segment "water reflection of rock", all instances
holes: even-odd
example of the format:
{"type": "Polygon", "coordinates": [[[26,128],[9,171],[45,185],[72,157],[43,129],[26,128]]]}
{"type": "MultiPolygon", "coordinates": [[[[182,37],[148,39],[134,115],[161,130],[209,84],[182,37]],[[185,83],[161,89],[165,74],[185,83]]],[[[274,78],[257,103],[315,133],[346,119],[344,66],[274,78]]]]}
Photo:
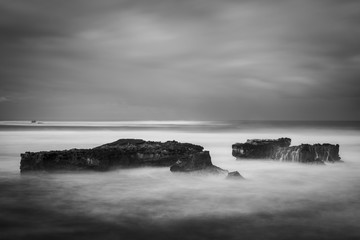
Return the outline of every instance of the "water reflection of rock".
{"type": "Polygon", "coordinates": [[[340,161],[339,152],[339,145],[329,144],[328,143],[322,144],[316,144],[312,145],[308,144],[302,144],[298,146],[290,146],[292,140],[288,138],[280,138],[278,139],[254,139],[248,140],[244,143],[237,143],[232,145],[232,155],[239,159],[241,158],[260,159],[271,159],[283,161],[288,161],[308,163],[319,163],[340,161]]]}

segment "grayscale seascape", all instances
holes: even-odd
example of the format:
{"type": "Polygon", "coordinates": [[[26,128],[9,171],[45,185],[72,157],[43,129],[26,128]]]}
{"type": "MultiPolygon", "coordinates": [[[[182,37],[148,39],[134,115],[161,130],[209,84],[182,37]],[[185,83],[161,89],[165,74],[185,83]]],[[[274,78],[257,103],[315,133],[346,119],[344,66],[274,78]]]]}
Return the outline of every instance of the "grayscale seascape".
{"type": "Polygon", "coordinates": [[[360,220],[360,122],[251,122],[247,121],[219,122],[158,122],[46,122],[39,124],[3,122],[0,127],[0,157],[1,161],[0,180],[1,189],[0,208],[1,239],[187,239],[289,239],[295,237],[299,239],[358,239],[360,235],[358,224],[360,220]],[[222,168],[240,172],[246,180],[238,181],[228,180],[221,176],[207,176],[170,172],[168,168],[149,168],[119,169],[107,172],[83,172],[35,173],[20,175],[19,170],[20,153],[27,151],[56,150],[75,148],[90,148],[120,138],[140,138],[159,141],[174,140],[199,144],[210,151],[213,163],[222,168]],[[270,160],[236,160],[231,154],[231,144],[245,141],[249,138],[278,138],[283,136],[292,137],[293,144],[325,142],[340,144],[340,155],[344,162],[322,165],[311,165],[292,162],[282,162],[270,160]]]}
{"type": "Polygon", "coordinates": [[[0,0],[0,240],[279,240],[360,240],[360,0],[0,0]]]}

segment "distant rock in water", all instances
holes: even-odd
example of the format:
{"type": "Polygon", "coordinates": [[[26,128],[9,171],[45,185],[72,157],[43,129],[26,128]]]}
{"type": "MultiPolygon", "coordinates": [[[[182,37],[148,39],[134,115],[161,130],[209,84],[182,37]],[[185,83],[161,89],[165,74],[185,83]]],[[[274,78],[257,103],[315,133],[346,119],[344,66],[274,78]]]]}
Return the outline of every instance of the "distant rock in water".
{"type": "Polygon", "coordinates": [[[202,172],[214,174],[225,174],[229,172],[220,168],[212,164],[211,159],[209,152],[210,151],[204,151],[202,152],[196,153],[191,155],[190,158],[180,159],[173,165],[170,167],[170,171],[175,172],[202,172]]]}
{"type": "Polygon", "coordinates": [[[42,122],[35,120],[31,120],[30,123],[33,124],[42,124],[42,122]]]}
{"type": "Polygon", "coordinates": [[[339,145],[327,144],[316,144],[312,145],[306,144],[302,144],[298,146],[290,146],[292,140],[288,138],[280,138],[276,140],[258,140],[260,139],[249,140],[245,143],[237,143],[232,145],[232,155],[237,158],[267,159],[271,159],[283,161],[290,161],[308,163],[314,163],[333,162],[338,161],[342,158],[339,157],[339,145]]]}
{"type": "Polygon", "coordinates": [[[176,141],[158,142],[146,141],[139,139],[120,139],[120,140],[90,149],[74,149],[59,151],[28,152],[21,154],[20,168],[21,172],[35,171],[39,171],[73,170],[77,171],[82,170],[89,170],[104,171],[119,167],[126,168],[148,166],[172,166],[172,171],[182,171],[186,172],[198,170],[207,171],[213,173],[219,173],[224,170],[212,165],[210,156],[208,151],[204,151],[202,146],[186,143],[180,143],[176,141]]]}

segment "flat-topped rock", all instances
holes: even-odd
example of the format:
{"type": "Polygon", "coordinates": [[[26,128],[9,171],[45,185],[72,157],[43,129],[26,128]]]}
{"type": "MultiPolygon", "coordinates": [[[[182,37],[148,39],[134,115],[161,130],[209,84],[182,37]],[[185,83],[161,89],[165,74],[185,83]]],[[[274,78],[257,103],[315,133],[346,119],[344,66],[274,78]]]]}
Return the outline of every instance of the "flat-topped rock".
{"type": "Polygon", "coordinates": [[[244,143],[236,143],[232,145],[232,155],[238,158],[257,158],[255,159],[271,158],[274,154],[278,147],[286,147],[290,146],[291,142],[291,138],[280,138],[278,139],[250,139],[248,140],[244,143]]]}
{"type": "Polygon", "coordinates": [[[283,161],[290,161],[308,163],[319,163],[340,161],[339,150],[339,146],[337,143],[336,145],[327,143],[323,144],[302,144],[298,146],[290,146],[291,142],[291,138],[280,138],[278,139],[264,139],[266,140],[256,139],[248,140],[244,143],[237,143],[232,146],[232,155],[239,159],[243,158],[256,159],[271,159],[283,161]]]}
{"type": "Polygon", "coordinates": [[[120,139],[120,140],[90,149],[75,149],[56,151],[28,152],[21,154],[21,159],[20,166],[21,172],[43,170],[49,171],[56,170],[91,170],[104,171],[116,167],[129,167],[152,166],[171,166],[176,163],[179,159],[190,159],[192,154],[202,152],[204,147],[188,143],[180,143],[176,141],[158,142],[146,141],[139,139],[120,139]]]}

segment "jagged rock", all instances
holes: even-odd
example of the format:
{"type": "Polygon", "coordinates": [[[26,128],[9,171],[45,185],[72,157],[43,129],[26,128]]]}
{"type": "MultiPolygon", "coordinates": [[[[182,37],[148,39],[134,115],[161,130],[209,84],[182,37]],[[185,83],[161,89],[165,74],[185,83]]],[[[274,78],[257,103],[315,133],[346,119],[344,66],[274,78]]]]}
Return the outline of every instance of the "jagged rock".
{"type": "Polygon", "coordinates": [[[291,142],[291,138],[280,138],[276,140],[274,139],[251,139],[244,143],[237,143],[232,145],[232,155],[238,158],[254,158],[256,159],[271,158],[274,154],[278,147],[286,147],[290,146],[291,142]]]}
{"type": "Polygon", "coordinates": [[[227,176],[227,179],[244,179],[238,171],[233,171],[235,172],[229,172],[227,176]]]}
{"type": "Polygon", "coordinates": [[[170,166],[174,164],[180,159],[184,161],[192,158],[193,154],[198,153],[203,151],[203,147],[187,143],[180,143],[175,141],[159,142],[146,141],[139,139],[121,139],[114,142],[90,149],[75,149],[59,151],[28,152],[21,154],[21,159],[20,168],[21,172],[41,170],[51,171],[54,170],[93,170],[104,171],[116,167],[128,167],[151,166],[170,166]]]}
{"type": "Polygon", "coordinates": [[[211,161],[211,157],[210,156],[209,151],[204,151],[202,152],[196,153],[191,155],[188,159],[179,159],[175,164],[170,167],[170,171],[175,172],[196,172],[200,171],[205,173],[218,174],[225,174],[229,172],[213,165],[211,161]]]}
{"type": "Polygon", "coordinates": [[[247,142],[242,144],[241,143],[237,143],[231,146],[233,150],[232,152],[234,157],[241,158],[247,158],[270,159],[278,160],[283,161],[291,161],[307,163],[314,163],[333,162],[338,161],[342,158],[339,157],[339,145],[327,144],[316,144],[312,145],[306,144],[302,144],[298,146],[289,146],[292,140],[288,138],[280,138],[276,140],[261,140],[257,139],[253,140],[247,140],[247,142]]]}

